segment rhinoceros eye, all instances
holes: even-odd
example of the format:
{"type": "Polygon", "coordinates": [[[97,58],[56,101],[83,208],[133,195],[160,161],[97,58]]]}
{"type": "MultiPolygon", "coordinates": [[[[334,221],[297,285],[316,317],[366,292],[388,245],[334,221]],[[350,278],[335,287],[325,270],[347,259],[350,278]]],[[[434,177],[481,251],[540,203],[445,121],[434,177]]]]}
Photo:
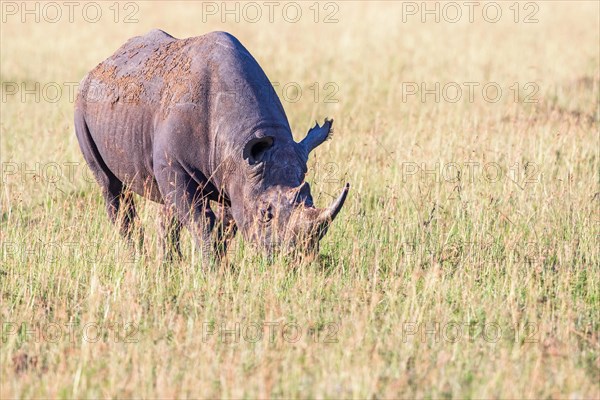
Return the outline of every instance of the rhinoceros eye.
{"type": "Polygon", "coordinates": [[[272,206],[270,205],[267,206],[267,207],[260,210],[261,220],[261,222],[266,223],[270,222],[273,218],[272,206]]]}

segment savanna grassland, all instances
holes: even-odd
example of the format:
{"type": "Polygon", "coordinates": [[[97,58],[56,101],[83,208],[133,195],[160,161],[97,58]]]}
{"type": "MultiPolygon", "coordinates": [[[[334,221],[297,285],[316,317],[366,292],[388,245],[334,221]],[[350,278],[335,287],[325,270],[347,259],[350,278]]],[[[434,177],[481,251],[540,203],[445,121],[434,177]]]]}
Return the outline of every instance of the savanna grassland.
{"type": "Polygon", "coordinates": [[[262,18],[240,3],[239,22],[200,2],[97,3],[103,15],[96,23],[93,9],[83,19],[81,3],[69,21],[68,8],[59,2],[62,18],[49,9],[22,19],[21,3],[2,4],[1,45],[1,246],[0,287],[2,331],[0,358],[0,398],[202,397],[253,398],[600,398],[600,354],[599,137],[600,11],[598,2],[497,2],[502,14],[495,23],[495,9],[475,8],[471,23],[468,8],[459,2],[462,18],[441,3],[439,23],[432,14],[422,23],[421,3],[302,2],[300,19],[281,2],[269,22],[268,8],[259,1],[262,18]],[[335,118],[335,135],[310,157],[308,179],[319,207],[328,204],[347,181],[352,185],[346,205],[322,242],[320,257],[311,261],[288,258],[265,259],[239,237],[220,268],[203,270],[188,232],[183,235],[183,259],[164,263],[157,250],[157,206],[138,197],[137,204],[145,231],[143,249],[131,249],[107,219],[101,194],[85,165],[74,133],[72,89],[89,71],[131,37],[158,27],[181,39],[219,29],[231,32],[249,49],[276,86],[298,141],[316,119],[335,118]]]}

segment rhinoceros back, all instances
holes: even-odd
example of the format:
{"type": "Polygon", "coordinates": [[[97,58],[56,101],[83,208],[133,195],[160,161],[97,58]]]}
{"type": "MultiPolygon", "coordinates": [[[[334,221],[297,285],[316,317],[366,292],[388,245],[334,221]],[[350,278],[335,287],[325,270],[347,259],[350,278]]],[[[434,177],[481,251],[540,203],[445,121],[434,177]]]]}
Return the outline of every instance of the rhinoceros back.
{"type": "Polygon", "coordinates": [[[185,145],[180,158],[195,165],[206,176],[218,175],[214,170],[242,146],[248,136],[261,127],[275,127],[291,136],[288,122],[283,109],[268,79],[256,61],[233,36],[222,32],[214,32],[200,37],[176,39],[161,30],[154,30],[145,35],[130,39],[111,56],[92,70],[82,82],[76,109],[83,114],[92,137],[105,163],[120,180],[129,184],[135,192],[143,194],[155,183],[153,176],[153,155],[157,135],[170,135],[171,126],[177,125],[177,140],[185,145]]]}

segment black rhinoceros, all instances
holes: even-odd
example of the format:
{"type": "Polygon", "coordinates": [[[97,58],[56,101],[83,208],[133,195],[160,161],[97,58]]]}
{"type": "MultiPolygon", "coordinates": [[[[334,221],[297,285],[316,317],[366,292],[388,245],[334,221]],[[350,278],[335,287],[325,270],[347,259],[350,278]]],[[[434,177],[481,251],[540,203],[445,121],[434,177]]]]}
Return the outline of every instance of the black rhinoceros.
{"type": "Polygon", "coordinates": [[[83,155],[102,189],[110,219],[119,225],[124,236],[130,237],[135,211],[131,192],[165,205],[166,214],[170,216],[164,243],[174,243],[177,251],[181,223],[188,228],[205,254],[220,256],[227,236],[239,229],[247,239],[270,251],[280,247],[313,250],[343,205],[348,192],[348,183],[332,205],[324,209],[315,208],[308,184],[304,181],[309,153],[329,137],[333,121],[325,119],[323,126],[316,125],[300,143],[294,142],[285,112],[269,80],[257,62],[237,39],[228,33],[216,32],[193,38],[177,39],[160,30],[153,30],[147,34],[130,39],[109,58],[90,71],[81,83],[75,107],[75,129],[83,155]]]}

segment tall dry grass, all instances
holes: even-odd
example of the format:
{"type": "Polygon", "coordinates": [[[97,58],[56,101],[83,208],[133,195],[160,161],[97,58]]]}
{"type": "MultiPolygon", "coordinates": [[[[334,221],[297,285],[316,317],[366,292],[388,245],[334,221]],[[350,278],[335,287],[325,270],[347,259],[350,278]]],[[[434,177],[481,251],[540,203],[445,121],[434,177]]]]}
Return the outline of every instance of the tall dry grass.
{"type": "MultiPolygon", "coordinates": [[[[74,22],[21,22],[20,16],[7,15],[1,26],[1,146],[2,172],[0,238],[3,247],[0,274],[2,337],[0,356],[1,398],[195,397],[454,398],[600,398],[599,289],[599,37],[598,3],[537,2],[536,24],[515,23],[509,1],[498,3],[504,12],[499,22],[489,23],[476,13],[474,22],[451,23],[402,14],[406,3],[337,2],[336,23],[314,23],[312,3],[301,3],[303,18],[291,24],[275,13],[275,22],[221,21],[217,15],[203,19],[201,2],[168,3],[138,2],[137,24],[113,23],[109,3],[100,3],[105,16],[96,24],[76,17],[74,22]],[[184,235],[184,260],[164,265],[156,252],[156,205],[137,201],[146,234],[143,254],[131,251],[107,220],[98,186],[89,180],[74,134],[68,88],[129,38],[158,27],[177,37],[197,36],[212,30],[228,30],[240,39],[261,64],[272,81],[301,86],[303,95],[294,103],[292,90],[283,101],[297,140],[317,118],[335,117],[336,133],[311,159],[309,178],[318,204],[327,204],[346,180],[353,184],[347,205],[323,242],[320,259],[304,265],[290,259],[264,260],[239,238],[229,255],[230,267],[211,271],[202,270],[188,233],[184,235]],[[485,98],[481,88],[491,82],[504,93],[496,103],[485,98]],[[435,88],[440,83],[440,97],[408,93],[415,87],[435,88]],[[39,82],[40,102],[31,94],[22,98],[22,82],[32,88],[39,82]],[[54,82],[65,91],[56,102],[44,86],[54,82]],[[467,96],[465,82],[476,83],[473,102],[467,96]],[[464,90],[458,101],[442,88],[464,90]]],[[[331,10],[320,4],[321,19],[331,10]]],[[[521,20],[529,10],[520,2],[521,20]]]]}

